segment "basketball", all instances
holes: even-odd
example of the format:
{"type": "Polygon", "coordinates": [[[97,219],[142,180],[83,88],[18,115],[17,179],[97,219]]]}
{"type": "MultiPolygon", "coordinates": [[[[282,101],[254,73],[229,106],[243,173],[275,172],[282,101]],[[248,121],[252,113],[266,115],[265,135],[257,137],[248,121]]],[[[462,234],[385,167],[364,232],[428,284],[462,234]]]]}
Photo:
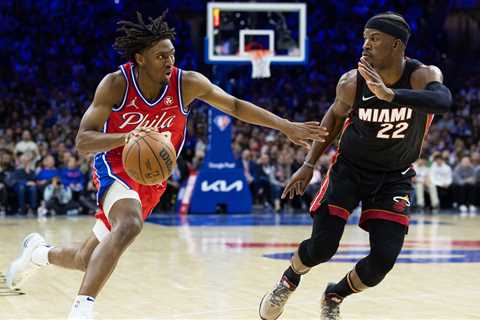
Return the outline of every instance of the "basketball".
{"type": "Polygon", "coordinates": [[[122,155],[122,160],[125,171],[129,176],[137,182],[143,185],[152,185],[159,184],[166,180],[171,174],[176,164],[176,152],[170,140],[169,133],[150,132],[145,135],[140,137],[132,137],[125,146],[122,155]]]}

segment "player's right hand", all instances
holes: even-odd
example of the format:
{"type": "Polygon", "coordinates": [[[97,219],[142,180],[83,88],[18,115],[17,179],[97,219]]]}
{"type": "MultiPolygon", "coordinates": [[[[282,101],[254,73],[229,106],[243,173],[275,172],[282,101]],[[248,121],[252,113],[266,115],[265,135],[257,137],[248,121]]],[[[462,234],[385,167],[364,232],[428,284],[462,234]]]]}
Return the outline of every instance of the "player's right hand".
{"type": "Polygon", "coordinates": [[[304,165],[298,169],[287,184],[282,194],[281,198],[284,199],[288,196],[289,199],[294,199],[292,198],[296,195],[302,196],[306,188],[310,182],[312,178],[313,174],[313,168],[308,167],[304,165]]]}
{"type": "Polygon", "coordinates": [[[329,133],[325,127],[320,126],[320,122],[312,121],[303,123],[299,122],[295,122],[287,121],[287,125],[281,130],[288,138],[292,142],[296,144],[304,147],[309,151],[311,147],[310,140],[321,142],[325,142],[325,140],[329,133]]]}
{"type": "Polygon", "coordinates": [[[128,144],[129,140],[133,137],[134,138],[136,138],[144,136],[150,132],[158,132],[158,128],[146,127],[138,127],[128,133],[125,138],[125,144],[128,144]]]}

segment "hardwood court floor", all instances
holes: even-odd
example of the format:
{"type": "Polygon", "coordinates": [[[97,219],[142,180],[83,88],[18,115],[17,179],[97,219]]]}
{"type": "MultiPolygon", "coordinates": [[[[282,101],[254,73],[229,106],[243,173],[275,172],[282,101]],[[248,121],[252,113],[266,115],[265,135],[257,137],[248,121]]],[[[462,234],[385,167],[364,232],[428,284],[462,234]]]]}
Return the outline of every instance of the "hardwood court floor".
{"type": "MultiPolygon", "coordinates": [[[[101,319],[258,319],[258,304],[262,296],[278,279],[288,264],[288,257],[298,243],[310,234],[310,219],[305,215],[289,216],[249,215],[245,216],[191,216],[184,218],[173,216],[161,216],[146,224],[142,233],[121,259],[117,269],[96,302],[96,318],[101,319]]],[[[343,319],[480,319],[480,217],[461,218],[442,216],[414,216],[405,247],[396,266],[381,285],[346,299],[342,306],[343,319]]],[[[37,273],[25,283],[20,293],[10,291],[0,282],[0,319],[65,319],[78,289],[82,273],[48,266],[37,273]]],[[[319,319],[319,299],[328,281],[338,281],[353,266],[353,262],[368,253],[368,234],[355,225],[348,225],[340,249],[333,262],[321,265],[304,277],[300,286],[292,296],[281,319],[319,319]]],[[[0,219],[0,269],[3,273],[7,265],[17,254],[20,243],[26,233],[38,231],[52,244],[65,244],[82,241],[95,221],[90,217],[68,218],[57,217],[43,220],[15,218],[0,219]]]]}

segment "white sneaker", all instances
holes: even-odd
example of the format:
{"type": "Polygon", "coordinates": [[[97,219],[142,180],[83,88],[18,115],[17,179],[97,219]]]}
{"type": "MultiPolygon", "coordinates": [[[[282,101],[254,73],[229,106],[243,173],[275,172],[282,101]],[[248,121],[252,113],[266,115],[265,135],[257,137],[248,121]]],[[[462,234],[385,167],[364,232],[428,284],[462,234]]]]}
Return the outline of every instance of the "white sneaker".
{"type": "Polygon", "coordinates": [[[76,310],[72,310],[68,316],[67,320],[94,320],[94,317],[93,312],[85,310],[80,311],[76,310]]]}
{"type": "Polygon", "coordinates": [[[262,320],[274,320],[278,318],[283,312],[284,307],[289,297],[293,292],[295,288],[286,280],[282,279],[273,289],[265,294],[260,303],[259,310],[259,315],[262,320]]]}
{"type": "Polygon", "coordinates": [[[26,279],[33,273],[41,267],[31,261],[32,254],[35,249],[42,245],[46,245],[46,241],[40,234],[36,233],[31,233],[25,237],[22,243],[20,256],[12,263],[6,273],[6,283],[9,288],[17,287],[26,279]]]}

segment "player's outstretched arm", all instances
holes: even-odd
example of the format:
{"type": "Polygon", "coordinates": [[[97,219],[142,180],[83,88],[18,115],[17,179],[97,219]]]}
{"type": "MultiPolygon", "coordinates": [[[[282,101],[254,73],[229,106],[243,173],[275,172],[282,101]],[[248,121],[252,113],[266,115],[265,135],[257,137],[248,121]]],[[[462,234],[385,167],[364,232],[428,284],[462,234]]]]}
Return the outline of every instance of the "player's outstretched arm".
{"type": "Polygon", "coordinates": [[[313,175],[313,169],[320,156],[339,134],[347,117],[349,114],[353,105],[356,91],[356,82],[357,70],[352,70],[341,76],[336,88],[336,96],[335,100],[326,113],[321,122],[321,126],[326,128],[329,134],[323,142],[318,141],[314,142],[313,146],[309,152],[304,163],[294,174],[287,184],[282,194],[282,198],[287,197],[291,199],[296,195],[302,195],[309,183],[313,175]]]}
{"type": "Polygon", "coordinates": [[[318,122],[308,122],[304,123],[292,122],[286,119],[279,117],[272,113],[249,102],[237,98],[227,93],[219,87],[212,83],[204,76],[197,72],[189,71],[191,72],[185,72],[183,77],[184,97],[186,104],[195,99],[199,99],[208,103],[222,111],[234,117],[246,122],[267,127],[281,131],[294,143],[305,147],[310,148],[309,140],[319,141],[323,141],[328,134],[327,130],[320,126],[318,122]]]}
{"type": "Polygon", "coordinates": [[[412,89],[393,89],[386,87],[382,79],[376,70],[362,57],[358,65],[358,69],[360,73],[365,80],[368,87],[379,99],[398,104],[412,106],[415,110],[427,113],[433,113],[442,114],[450,111],[452,103],[452,96],[450,91],[443,83],[443,75],[440,69],[435,66],[429,66],[423,65],[413,72],[410,80],[412,89]]]}
{"type": "Polygon", "coordinates": [[[95,93],[94,99],[92,103],[83,115],[76,138],[76,147],[78,151],[83,154],[102,152],[124,145],[126,134],[120,133],[103,133],[101,132],[105,122],[112,111],[112,107],[119,104],[124,93],[126,84],[124,79],[121,74],[111,73],[104,77],[98,86],[95,93]]]}

